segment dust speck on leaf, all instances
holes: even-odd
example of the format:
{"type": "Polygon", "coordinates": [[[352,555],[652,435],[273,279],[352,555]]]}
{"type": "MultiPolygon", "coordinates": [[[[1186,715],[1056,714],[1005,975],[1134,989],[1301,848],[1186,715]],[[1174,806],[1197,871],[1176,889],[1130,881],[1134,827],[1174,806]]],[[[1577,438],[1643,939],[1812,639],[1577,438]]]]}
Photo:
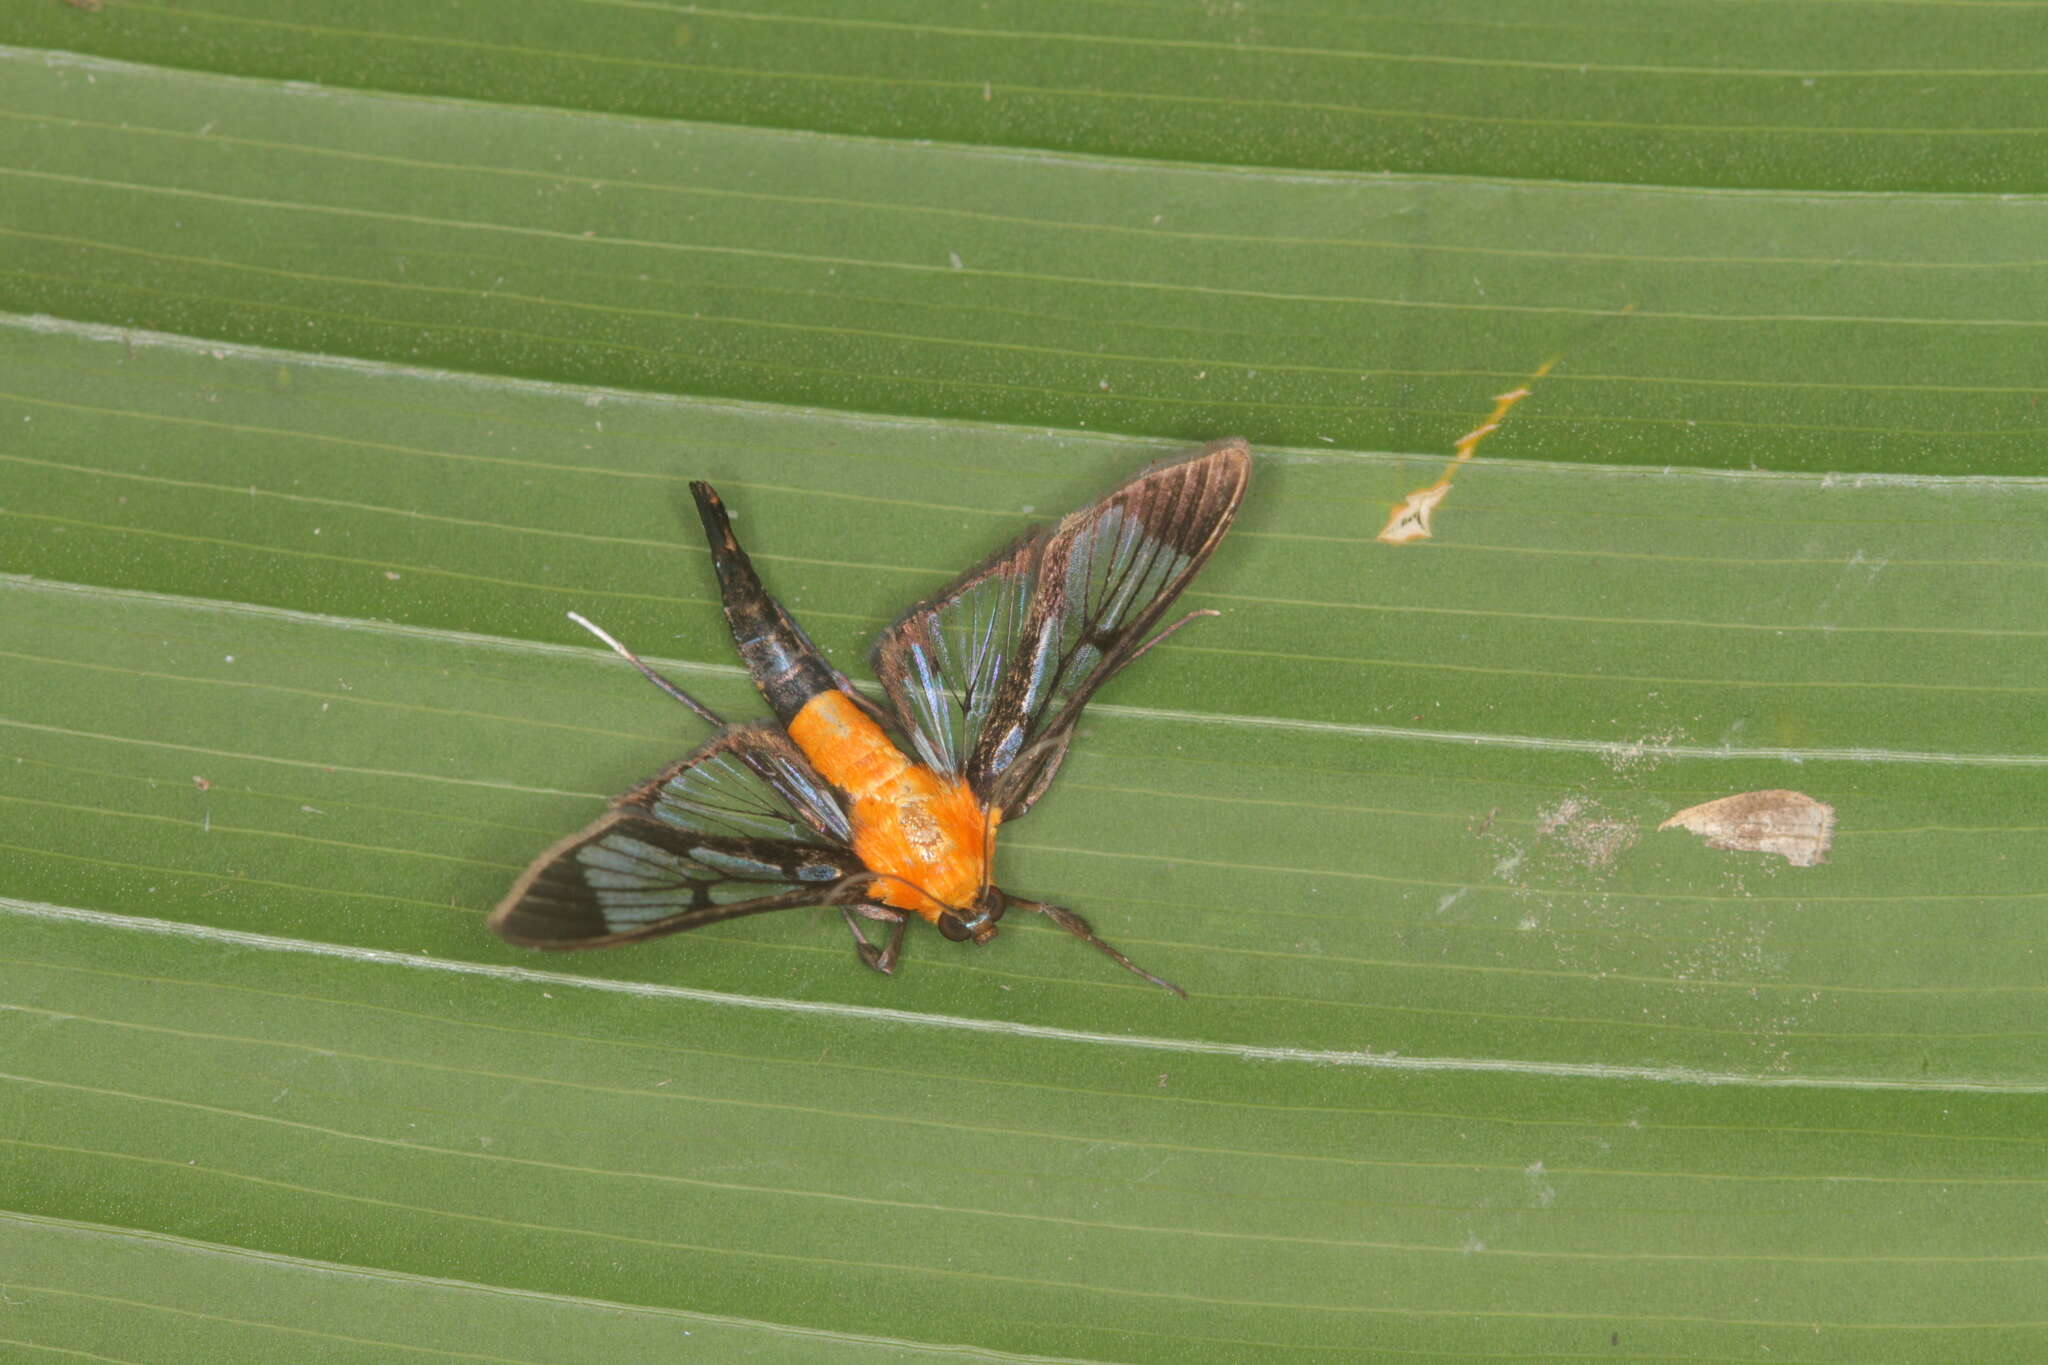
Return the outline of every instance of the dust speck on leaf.
{"type": "Polygon", "coordinates": [[[1684,739],[1684,733],[1673,726],[1656,733],[1646,733],[1636,740],[1609,745],[1602,756],[1610,770],[1619,776],[1628,776],[1655,769],[1663,761],[1671,747],[1684,739]]]}
{"type": "Polygon", "coordinates": [[[1592,868],[1604,867],[1637,842],[1639,831],[1634,822],[1609,816],[1593,801],[1573,795],[1540,813],[1536,823],[1537,832],[1551,840],[1575,861],[1592,868]]]}

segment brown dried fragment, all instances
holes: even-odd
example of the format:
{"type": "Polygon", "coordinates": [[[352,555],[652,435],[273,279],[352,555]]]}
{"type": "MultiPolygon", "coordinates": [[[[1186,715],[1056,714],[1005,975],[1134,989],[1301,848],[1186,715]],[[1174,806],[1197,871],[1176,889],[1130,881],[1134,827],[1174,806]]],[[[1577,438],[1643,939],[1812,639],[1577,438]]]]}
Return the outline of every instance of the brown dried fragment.
{"type": "Polygon", "coordinates": [[[1661,830],[1679,827],[1704,837],[1709,848],[1734,851],[1752,851],[1779,854],[1796,866],[1814,866],[1826,860],[1835,824],[1834,807],[1796,791],[1768,788],[1726,797],[1680,810],[1657,827],[1661,830]]]}

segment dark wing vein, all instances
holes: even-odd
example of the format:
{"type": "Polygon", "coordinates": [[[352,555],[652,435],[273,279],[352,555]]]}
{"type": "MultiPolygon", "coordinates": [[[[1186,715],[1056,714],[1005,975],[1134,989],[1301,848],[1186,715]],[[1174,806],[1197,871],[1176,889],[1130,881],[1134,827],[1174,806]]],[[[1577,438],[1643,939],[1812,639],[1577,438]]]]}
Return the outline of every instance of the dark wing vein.
{"type": "Polygon", "coordinates": [[[914,607],[876,641],[872,662],[898,721],[926,765],[956,776],[983,729],[1029,612],[1035,565],[1045,537],[1034,529],[939,593],[914,607]]]}
{"type": "Polygon", "coordinates": [[[1145,647],[1146,637],[1212,551],[1233,518],[1249,476],[1249,452],[1242,441],[1230,439],[1150,467],[1097,502],[1066,517],[1051,533],[1031,532],[911,611],[876,642],[875,663],[898,719],[927,765],[967,777],[979,797],[1012,819],[1028,810],[1058,768],[1081,708],[1098,687],[1145,647]]]}
{"type": "Polygon", "coordinates": [[[855,899],[871,879],[848,845],[851,827],[839,798],[780,731],[766,725],[729,729],[680,762],[628,793],[592,825],[547,850],[529,867],[491,916],[492,929],[521,945],[554,948],[597,947],[649,938],[755,913],[855,899]]]}

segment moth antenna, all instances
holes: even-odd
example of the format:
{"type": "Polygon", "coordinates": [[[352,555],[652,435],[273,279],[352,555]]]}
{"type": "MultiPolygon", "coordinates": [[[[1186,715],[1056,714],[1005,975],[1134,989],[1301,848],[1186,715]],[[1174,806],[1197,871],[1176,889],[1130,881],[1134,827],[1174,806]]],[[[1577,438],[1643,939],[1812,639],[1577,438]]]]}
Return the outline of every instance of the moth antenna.
{"type": "Polygon", "coordinates": [[[1122,953],[1095,935],[1087,921],[1076,912],[1057,906],[1006,895],[1007,905],[1040,913],[1081,940],[1094,946],[1131,973],[1184,999],[1188,996],[1184,989],[1139,967],[1122,953]]]}
{"type": "Polygon", "coordinates": [[[567,613],[568,618],[586,630],[631,664],[645,677],[667,695],[683,704],[713,726],[724,727],[726,722],[680,687],[649,666],[607,632],[579,614],[572,611],[567,613]]]}
{"type": "Polygon", "coordinates": [[[993,883],[993,866],[997,828],[996,821],[990,818],[996,807],[983,807],[982,846],[983,892],[993,883]]]}
{"type": "MultiPolygon", "coordinates": [[[[1010,802],[1024,790],[1027,785],[1017,776],[1027,771],[1029,761],[1050,750],[1059,740],[1060,736],[1042,735],[1037,739],[1022,747],[999,776],[990,801],[991,807],[1007,809],[1010,802]]],[[[994,835],[993,831],[988,833],[990,855],[992,859],[994,835]]]]}

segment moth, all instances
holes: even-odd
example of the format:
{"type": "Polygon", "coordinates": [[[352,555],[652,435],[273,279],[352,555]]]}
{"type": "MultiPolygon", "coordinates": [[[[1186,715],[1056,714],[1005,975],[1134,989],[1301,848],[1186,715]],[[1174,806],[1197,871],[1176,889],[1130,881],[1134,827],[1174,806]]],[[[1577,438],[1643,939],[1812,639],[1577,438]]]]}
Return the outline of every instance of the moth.
{"type": "Polygon", "coordinates": [[[760,580],[711,485],[692,483],[732,637],[775,722],[731,725],[592,624],[571,614],[666,693],[718,729],[702,747],[619,797],[600,819],[540,854],[489,917],[492,930],[515,945],[574,950],[630,943],[760,913],[809,906],[837,907],[865,964],[885,974],[895,970],[910,919],[924,919],[953,941],[988,944],[1006,910],[1037,912],[1145,980],[1182,996],[1181,988],[1136,966],[1071,909],[1015,896],[994,885],[992,867],[999,828],[1024,816],[1046,791],[1064,759],[1085,705],[1111,677],[1206,610],[1158,624],[1228,530],[1248,486],[1249,448],[1234,437],[1154,464],[1049,529],[1032,529],[905,614],[879,636],[870,655],[887,704],[873,703],[828,661],[760,580]],[[888,926],[885,944],[871,942],[862,923],[888,926]]]}

